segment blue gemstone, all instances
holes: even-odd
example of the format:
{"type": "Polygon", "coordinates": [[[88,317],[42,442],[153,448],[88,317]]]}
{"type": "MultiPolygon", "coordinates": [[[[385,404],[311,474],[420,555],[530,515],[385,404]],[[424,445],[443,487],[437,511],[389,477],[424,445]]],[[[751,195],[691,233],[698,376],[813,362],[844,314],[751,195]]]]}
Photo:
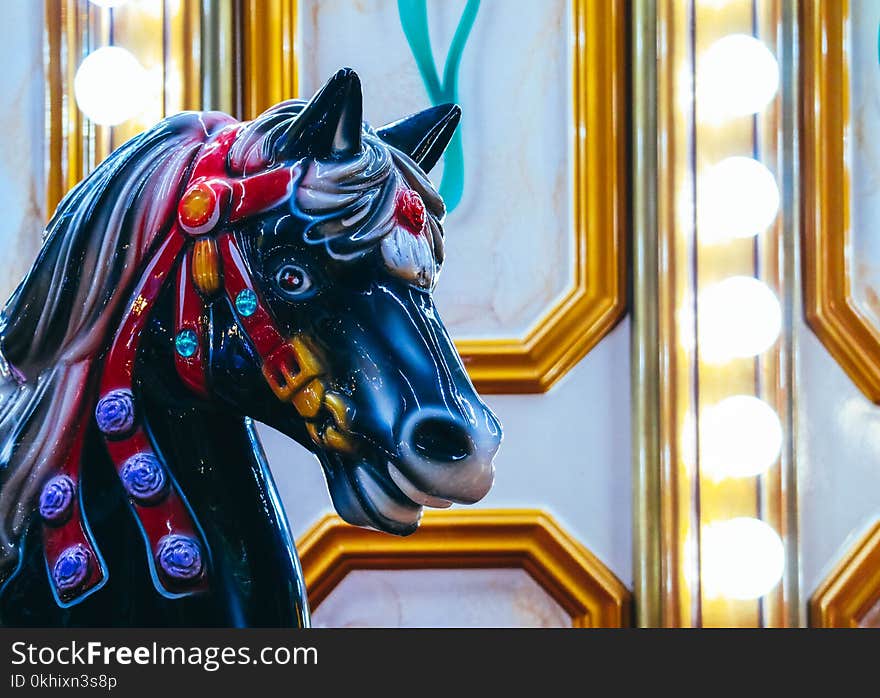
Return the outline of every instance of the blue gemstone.
{"type": "Polygon", "coordinates": [[[256,311],[258,303],[256,294],[251,289],[243,289],[237,296],[235,300],[235,306],[240,315],[244,317],[250,317],[256,311]]]}
{"type": "Polygon", "coordinates": [[[175,340],[175,347],[178,354],[184,358],[190,358],[196,354],[198,347],[198,339],[196,334],[193,330],[187,329],[183,329],[177,336],[175,340]]]}

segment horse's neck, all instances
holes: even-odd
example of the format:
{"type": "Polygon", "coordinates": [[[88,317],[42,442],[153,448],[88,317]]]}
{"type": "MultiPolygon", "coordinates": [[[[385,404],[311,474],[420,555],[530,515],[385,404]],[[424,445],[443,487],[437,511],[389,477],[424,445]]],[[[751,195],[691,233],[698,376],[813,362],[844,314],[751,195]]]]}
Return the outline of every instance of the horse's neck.
{"type": "Polygon", "coordinates": [[[145,396],[145,407],[150,433],[158,450],[176,479],[207,539],[215,576],[211,584],[226,587],[225,593],[249,595],[244,603],[249,623],[303,625],[307,623],[307,612],[302,576],[289,528],[259,442],[249,421],[227,412],[215,412],[193,404],[181,407],[145,396]]]}

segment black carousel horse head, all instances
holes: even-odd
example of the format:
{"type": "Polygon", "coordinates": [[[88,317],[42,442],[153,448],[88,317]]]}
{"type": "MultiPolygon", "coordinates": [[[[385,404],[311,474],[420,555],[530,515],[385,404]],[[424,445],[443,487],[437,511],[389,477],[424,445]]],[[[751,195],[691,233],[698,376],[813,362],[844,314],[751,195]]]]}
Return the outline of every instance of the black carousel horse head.
{"type": "Polygon", "coordinates": [[[423,508],[475,502],[489,492],[501,431],[498,421],[477,395],[430,297],[443,260],[443,203],[426,175],[439,159],[459,121],[459,107],[443,104],[374,131],[362,121],[362,94],[356,73],[341,69],[311,100],[280,103],[250,123],[209,112],[173,116],[120,148],[64,199],[50,223],[38,261],[5,308],[0,326],[0,623],[107,624],[114,595],[141,590],[127,617],[112,616],[113,624],[267,624],[307,621],[300,574],[282,511],[250,420],[263,421],[315,452],[323,467],[336,510],[350,523],[404,535],[416,530],[423,508]],[[138,554],[127,536],[137,533],[144,544],[138,554]],[[50,600],[61,615],[45,611],[50,600]]]}

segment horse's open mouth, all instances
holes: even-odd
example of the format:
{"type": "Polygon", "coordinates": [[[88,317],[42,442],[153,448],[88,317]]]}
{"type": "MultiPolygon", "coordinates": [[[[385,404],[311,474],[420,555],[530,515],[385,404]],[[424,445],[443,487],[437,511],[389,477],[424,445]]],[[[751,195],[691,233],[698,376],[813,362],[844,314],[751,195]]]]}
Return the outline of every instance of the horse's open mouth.
{"type": "Polygon", "coordinates": [[[408,535],[417,529],[424,507],[443,508],[451,507],[451,501],[422,492],[408,479],[397,465],[388,460],[381,467],[366,460],[348,462],[339,454],[332,454],[325,460],[325,466],[328,470],[331,497],[340,516],[352,524],[364,526],[399,535],[408,535]]]}
{"type": "Polygon", "coordinates": [[[423,492],[406,477],[390,460],[387,464],[388,472],[391,479],[401,492],[414,503],[434,508],[447,508],[452,505],[452,501],[423,492]]]}

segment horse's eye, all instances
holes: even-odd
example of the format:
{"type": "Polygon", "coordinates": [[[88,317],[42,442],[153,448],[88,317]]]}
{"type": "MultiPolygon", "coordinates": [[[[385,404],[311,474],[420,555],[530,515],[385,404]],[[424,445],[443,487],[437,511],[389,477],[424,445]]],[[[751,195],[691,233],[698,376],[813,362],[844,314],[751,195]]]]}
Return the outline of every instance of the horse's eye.
{"type": "Polygon", "coordinates": [[[285,264],[279,270],[276,275],[276,282],[281,291],[288,296],[298,296],[308,291],[312,286],[311,280],[306,272],[302,267],[291,264],[285,264]]]}

